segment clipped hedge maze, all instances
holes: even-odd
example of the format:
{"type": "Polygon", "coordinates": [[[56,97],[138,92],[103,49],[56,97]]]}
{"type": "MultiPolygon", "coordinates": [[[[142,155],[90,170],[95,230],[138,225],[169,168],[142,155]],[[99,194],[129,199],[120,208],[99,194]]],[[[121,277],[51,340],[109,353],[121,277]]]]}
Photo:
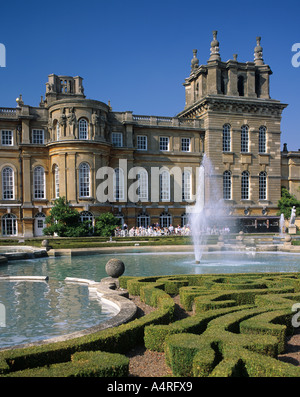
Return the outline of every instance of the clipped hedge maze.
{"type": "Polygon", "coordinates": [[[293,334],[292,319],[292,305],[300,301],[300,273],[262,273],[258,274],[196,275],[161,276],[157,277],[120,277],[120,287],[127,289],[130,294],[140,296],[145,303],[156,308],[153,312],[126,324],[66,341],[18,349],[13,349],[0,352],[0,377],[54,377],[96,376],[107,377],[128,376],[129,361],[125,354],[137,345],[144,343],[147,349],[164,352],[167,363],[172,370],[174,376],[189,377],[211,377],[248,376],[253,377],[300,376],[300,368],[278,360],[276,356],[284,352],[287,335],[293,334]],[[179,321],[175,321],[175,304],[172,295],[179,295],[182,306],[194,314],[179,321]]]}
{"type": "MultiPolygon", "coordinates": [[[[165,352],[167,363],[172,370],[174,376],[190,377],[217,376],[248,376],[253,377],[300,376],[300,368],[278,360],[276,356],[284,352],[286,339],[294,330],[291,324],[293,303],[300,302],[300,274],[294,273],[288,273],[264,274],[255,274],[213,275],[162,277],[149,279],[149,283],[153,286],[155,281],[157,289],[161,289],[170,294],[179,294],[181,303],[185,309],[189,311],[193,310],[193,315],[167,325],[150,325],[145,328],[144,342],[147,349],[165,352]]],[[[147,279],[129,279],[126,286],[132,292],[144,294],[147,289],[147,279]]]]}

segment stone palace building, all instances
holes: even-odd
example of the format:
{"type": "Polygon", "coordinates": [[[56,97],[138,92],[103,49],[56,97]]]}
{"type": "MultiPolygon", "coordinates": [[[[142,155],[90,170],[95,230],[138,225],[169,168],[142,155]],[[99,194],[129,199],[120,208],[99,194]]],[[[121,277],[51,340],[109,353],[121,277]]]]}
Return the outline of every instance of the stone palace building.
{"type": "MultiPolygon", "coordinates": [[[[197,171],[204,155],[211,160],[213,172],[209,179],[215,193],[217,187],[226,206],[228,218],[237,231],[278,231],[277,203],[280,198],[282,185],[287,186],[291,193],[296,194],[300,179],[299,165],[300,152],[289,152],[285,146],[281,152],[281,119],[283,110],[287,105],[270,98],[269,92],[271,69],[264,61],[259,36],[254,51],[254,60],[246,63],[237,61],[237,55],[225,62],[221,60],[216,30],[214,32],[207,64],[200,66],[195,49],[191,64],[190,74],[184,82],[186,100],[183,111],[175,117],[160,117],[113,111],[109,104],[85,98],[82,78],[50,74],[48,78],[45,97],[41,98],[39,108],[25,105],[20,95],[16,108],[0,108],[0,202],[1,236],[41,236],[54,199],[63,196],[80,212],[83,220],[93,220],[101,213],[111,211],[129,226],[147,226],[158,222],[162,226],[188,224],[186,207],[195,203],[197,183],[197,171]]],[[[205,191],[205,202],[219,199],[208,186],[205,191]]]]}

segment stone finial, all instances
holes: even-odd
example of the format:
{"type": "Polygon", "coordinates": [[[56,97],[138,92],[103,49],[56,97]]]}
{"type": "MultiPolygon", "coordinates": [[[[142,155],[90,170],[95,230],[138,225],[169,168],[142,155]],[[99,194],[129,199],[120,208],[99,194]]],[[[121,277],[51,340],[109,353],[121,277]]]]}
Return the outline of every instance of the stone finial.
{"type": "Polygon", "coordinates": [[[233,60],[236,61],[237,61],[238,54],[233,54],[233,60]]]}
{"type": "Polygon", "coordinates": [[[45,103],[44,98],[42,95],[41,98],[39,106],[41,107],[45,107],[45,103]]]}
{"type": "Polygon", "coordinates": [[[264,64],[263,57],[263,50],[260,44],[261,38],[259,35],[257,38],[256,36],[256,46],[254,50],[254,63],[257,65],[262,65],[264,64]]]}
{"type": "Polygon", "coordinates": [[[197,49],[194,49],[193,52],[193,57],[191,61],[191,67],[192,71],[193,71],[199,67],[199,61],[197,57],[197,49]]]}
{"type": "Polygon", "coordinates": [[[24,105],[24,102],[22,98],[22,94],[21,93],[17,99],[16,97],[17,107],[20,107],[24,105]]]}
{"type": "Polygon", "coordinates": [[[217,60],[221,60],[220,54],[219,51],[219,42],[217,39],[217,33],[219,33],[215,30],[214,32],[213,30],[213,40],[211,43],[210,53],[210,57],[209,60],[212,61],[217,60]]]}
{"type": "Polygon", "coordinates": [[[125,267],[124,263],[120,260],[115,258],[112,258],[106,263],[105,270],[108,275],[113,278],[117,278],[121,276],[124,272],[125,271],[125,267]]]}

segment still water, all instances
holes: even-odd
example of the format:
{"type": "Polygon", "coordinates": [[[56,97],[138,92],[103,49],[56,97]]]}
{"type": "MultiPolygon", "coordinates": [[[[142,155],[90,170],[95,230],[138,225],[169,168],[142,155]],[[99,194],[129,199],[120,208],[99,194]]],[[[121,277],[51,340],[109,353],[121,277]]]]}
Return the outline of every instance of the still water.
{"type": "Polygon", "coordinates": [[[117,311],[112,307],[102,304],[99,298],[96,294],[92,294],[85,285],[67,283],[57,280],[49,280],[49,282],[13,281],[0,281],[0,301],[5,308],[5,321],[0,328],[0,348],[43,340],[54,337],[60,336],[94,326],[112,317],[117,311]]]}
{"type": "Polygon", "coordinates": [[[239,252],[231,252],[227,251],[217,252],[208,252],[203,254],[200,264],[195,264],[194,255],[192,252],[164,252],[158,251],[146,252],[133,249],[124,253],[114,252],[110,254],[85,255],[70,257],[49,257],[8,262],[0,267],[0,273],[4,274],[24,276],[49,276],[50,279],[63,280],[67,277],[74,277],[90,279],[96,281],[100,281],[103,277],[107,277],[105,270],[105,266],[108,260],[113,257],[118,258],[124,262],[125,266],[125,271],[124,275],[133,276],[146,276],[184,274],[237,273],[260,272],[295,272],[300,271],[300,254],[296,254],[276,252],[257,252],[253,251],[239,252]]]}
{"type": "Polygon", "coordinates": [[[6,310],[6,327],[0,326],[0,348],[41,340],[81,330],[95,325],[110,318],[115,314],[109,307],[102,305],[100,299],[90,293],[86,285],[70,284],[63,282],[66,277],[86,278],[91,280],[98,281],[107,276],[105,269],[106,262],[113,257],[121,259],[125,265],[125,275],[132,276],[146,276],[184,274],[250,273],[261,272],[300,272],[300,254],[293,254],[257,252],[234,252],[204,253],[200,264],[195,264],[193,253],[173,252],[157,252],[145,253],[135,249],[127,253],[119,253],[76,256],[75,257],[43,258],[9,262],[0,266],[0,274],[24,276],[49,276],[49,282],[16,282],[0,281],[0,304],[4,305],[6,310]]]}

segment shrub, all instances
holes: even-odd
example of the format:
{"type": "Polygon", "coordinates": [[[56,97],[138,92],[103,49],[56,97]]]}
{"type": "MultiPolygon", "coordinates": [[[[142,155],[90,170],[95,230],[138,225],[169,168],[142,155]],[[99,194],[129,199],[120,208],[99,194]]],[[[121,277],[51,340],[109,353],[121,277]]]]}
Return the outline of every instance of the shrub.
{"type": "Polygon", "coordinates": [[[277,205],[279,209],[278,214],[279,215],[284,214],[285,219],[290,219],[292,206],[293,207],[294,205],[296,208],[296,216],[300,216],[300,202],[295,196],[290,194],[287,188],[283,187],[281,189],[281,198],[278,202],[277,205]]]}
{"type": "Polygon", "coordinates": [[[112,213],[108,212],[100,215],[95,221],[95,234],[100,236],[107,237],[113,236],[115,230],[119,225],[120,224],[119,219],[116,218],[112,213]]]}
{"type": "Polygon", "coordinates": [[[75,209],[71,207],[64,197],[60,197],[54,200],[54,204],[50,211],[50,215],[46,217],[45,220],[48,226],[42,230],[45,235],[57,235],[60,237],[76,237],[85,236],[89,235],[92,231],[91,225],[87,222],[81,222],[79,212],[75,209]]]}
{"type": "Polygon", "coordinates": [[[157,325],[151,324],[145,328],[145,335],[144,337],[145,347],[150,350],[159,351],[164,351],[165,341],[167,337],[173,334],[186,333],[200,334],[205,331],[208,323],[213,319],[228,313],[239,310],[243,309],[246,307],[240,308],[228,308],[216,310],[207,311],[207,312],[188,317],[181,320],[179,320],[167,325],[157,325]]]}
{"type": "Polygon", "coordinates": [[[30,369],[26,369],[21,371],[12,372],[5,376],[14,377],[97,377],[121,377],[128,376],[129,359],[123,355],[96,351],[94,352],[80,352],[76,353],[71,356],[71,361],[47,366],[30,369]]]}
{"type": "Polygon", "coordinates": [[[116,358],[121,366],[115,365],[102,368],[100,362],[106,363],[105,354],[125,353],[137,345],[144,343],[147,349],[165,352],[167,363],[171,368],[174,376],[300,376],[300,369],[276,359],[278,354],[284,351],[286,337],[291,331],[292,304],[300,299],[300,278],[298,273],[271,273],[267,274],[157,276],[149,277],[121,276],[120,287],[128,289],[129,293],[140,296],[145,303],[157,308],[149,314],[126,324],[67,341],[58,343],[0,352],[0,373],[13,376],[24,376],[24,372],[31,376],[52,376],[59,373],[63,376],[93,376],[97,373],[101,376],[122,376],[126,371],[126,360],[116,358]],[[181,301],[186,307],[194,309],[194,315],[174,322],[175,303],[169,294],[179,293],[181,301]],[[81,363],[76,362],[76,356],[81,363]],[[89,355],[94,351],[96,355],[89,355]],[[89,363],[94,363],[92,368],[89,363]]]}

